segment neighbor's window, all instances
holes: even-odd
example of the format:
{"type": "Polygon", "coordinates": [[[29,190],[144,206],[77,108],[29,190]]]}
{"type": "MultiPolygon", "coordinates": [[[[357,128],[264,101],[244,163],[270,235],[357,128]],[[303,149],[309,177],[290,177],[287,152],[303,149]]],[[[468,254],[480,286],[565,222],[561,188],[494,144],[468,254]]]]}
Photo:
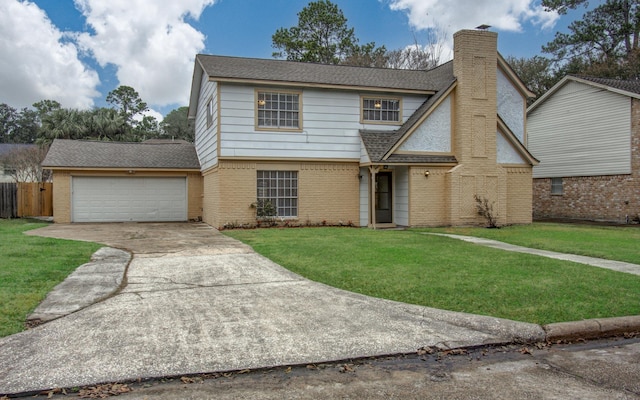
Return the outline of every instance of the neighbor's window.
{"type": "Polygon", "coordinates": [[[400,112],[400,99],[384,98],[362,97],[362,115],[363,121],[382,122],[400,122],[401,115],[400,112]]]}
{"type": "Polygon", "coordinates": [[[551,194],[554,195],[562,195],[563,193],[563,179],[561,178],[551,178],[551,194]]]}
{"type": "Polygon", "coordinates": [[[262,128],[291,129],[300,129],[300,94],[291,92],[263,92],[259,91],[257,94],[257,127],[262,128]]]}
{"type": "Polygon", "coordinates": [[[211,99],[207,102],[206,107],[206,127],[209,128],[213,123],[213,99],[211,99]]]}
{"type": "Polygon", "coordinates": [[[258,215],[264,212],[266,207],[272,206],[277,213],[276,216],[281,217],[297,217],[298,213],[298,171],[271,171],[259,170],[257,173],[257,195],[258,215]]]}

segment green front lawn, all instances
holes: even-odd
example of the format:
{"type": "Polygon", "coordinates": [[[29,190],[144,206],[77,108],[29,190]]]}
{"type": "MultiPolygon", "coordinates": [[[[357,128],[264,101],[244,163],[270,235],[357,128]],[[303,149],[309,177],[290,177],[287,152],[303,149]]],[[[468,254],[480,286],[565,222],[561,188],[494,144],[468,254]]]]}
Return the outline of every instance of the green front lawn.
{"type": "MultiPolygon", "coordinates": [[[[420,230],[396,231],[380,231],[352,228],[293,228],[282,229],[230,230],[223,233],[251,245],[255,250],[290,270],[310,279],[343,289],[372,296],[443,309],[493,316],[541,324],[601,317],[608,317],[640,314],[640,277],[589,266],[525,254],[502,251],[447,238],[423,234],[420,230]]],[[[597,246],[584,243],[601,240],[613,247],[602,252],[612,256],[633,252],[628,246],[635,241],[637,258],[637,238],[628,238],[636,233],[625,228],[607,229],[583,227],[561,226],[560,231],[567,230],[563,244],[553,249],[568,252],[597,246]]],[[[542,241],[551,229],[536,225],[504,228],[499,230],[479,229],[489,235],[502,235],[526,238],[530,236],[542,241]]],[[[474,231],[454,231],[459,234],[470,234],[474,231]]]]}
{"type": "Polygon", "coordinates": [[[474,228],[441,228],[415,229],[419,231],[425,231],[482,237],[528,247],[608,259],[640,264],[640,229],[639,225],[617,226],[601,226],[574,224],[542,223],[536,223],[529,225],[511,226],[498,229],[474,228]]]}
{"type": "Polygon", "coordinates": [[[45,238],[23,235],[24,231],[46,226],[46,223],[38,223],[27,220],[16,219],[12,220],[0,220],[0,337],[23,331],[25,319],[44,298],[51,289],[63,280],[80,265],[87,262],[95,251],[102,246],[98,244],[92,243],[45,238]]]}

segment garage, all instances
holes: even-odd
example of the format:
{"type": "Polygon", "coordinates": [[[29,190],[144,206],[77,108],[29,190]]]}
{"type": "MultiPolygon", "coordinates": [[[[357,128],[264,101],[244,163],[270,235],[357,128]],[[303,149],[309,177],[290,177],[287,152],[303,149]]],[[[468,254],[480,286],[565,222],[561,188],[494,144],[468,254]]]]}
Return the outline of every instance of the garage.
{"type": "Polygon", "coordinates": [[[72,177],[72,222],[113,222],[136,221],[142,222],[163,221],[187,221],[187,191],[186,178],[180,177],[72,177]]]}
{"type": "Polygon", "coordinates": [[[116,142],[55,139],[51,145],[42,166],[53,171],[53,222],[62,223],[95,222],[174,222],[202,219],[202,194],[203,180],[197,155],[194,145],[188,142],[163,139],[154,139],[144,142],[116,142]]]}

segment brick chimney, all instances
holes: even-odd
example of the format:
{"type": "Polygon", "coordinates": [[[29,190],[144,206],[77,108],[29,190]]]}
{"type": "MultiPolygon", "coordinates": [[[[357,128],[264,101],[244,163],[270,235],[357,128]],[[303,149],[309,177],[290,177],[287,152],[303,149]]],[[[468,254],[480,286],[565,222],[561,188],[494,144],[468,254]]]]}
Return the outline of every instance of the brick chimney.
{"type": "Polygon", "coordinates": [[[463,30],[454,34],[454,48],[453,73],[457,80],[457,86],[455,95],[454,138],[454,152],[459,165],[450,172],[450,213],[451,223],[455,225],[482,223],[476,212],[474,195],[485,196],[495,203],[497,214],[506,215],[506,176],[497,163],[496,149],[497,115],[497,34],[486,30],[463,30]]]}

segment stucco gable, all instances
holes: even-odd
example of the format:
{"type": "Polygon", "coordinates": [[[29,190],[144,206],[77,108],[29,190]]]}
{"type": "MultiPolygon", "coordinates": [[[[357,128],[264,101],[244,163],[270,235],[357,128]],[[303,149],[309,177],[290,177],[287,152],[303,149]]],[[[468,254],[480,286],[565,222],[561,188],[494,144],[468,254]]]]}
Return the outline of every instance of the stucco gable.
{"type": "Polygon", "coordinates": [[[513,163],[516,153],[523,162],[534,166],[539,164],[539,160],[535,158],[518,138],[503,121],[500,117],[498,117],[497,142],[497,149],[498,163],[513,163]],[[502,162],[500,157],[504,157],[502,162]]]}

